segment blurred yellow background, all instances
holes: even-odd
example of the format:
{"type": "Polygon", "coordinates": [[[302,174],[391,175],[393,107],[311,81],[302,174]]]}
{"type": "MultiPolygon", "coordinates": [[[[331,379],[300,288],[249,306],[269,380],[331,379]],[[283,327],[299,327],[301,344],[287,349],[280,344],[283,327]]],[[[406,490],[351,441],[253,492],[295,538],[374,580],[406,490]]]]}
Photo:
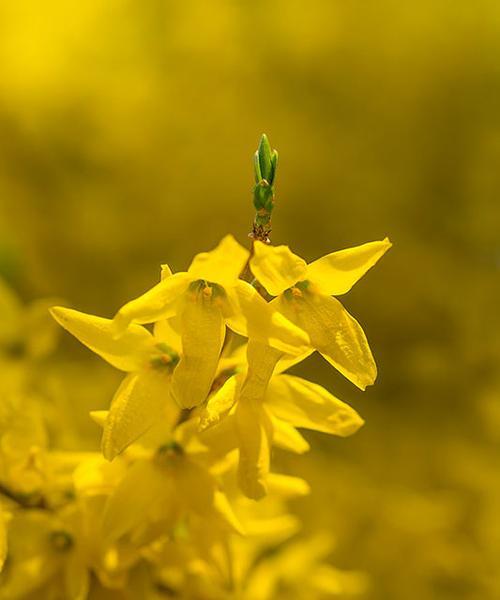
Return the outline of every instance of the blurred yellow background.
{"type": "MultiPolygon", "coordinates": [[[[371,578],[370,600],[500,598],[498,559],[500,552],[500,317],[500,167],[500,6],[496,0],[343,1],[329,0],[254,2],[186,0],[182,2],[113,0],[80,2],[18,0],[0,4],[0,273],[26,301],[43,296],[58,297],[81,310],[109,316],[126,301],[157,282],[160,263],[168,262],[174,270],[184,269],[194,253],[212,247],[229,231],[244,244],[251,225],[252,154],[264,130],[280,154],[272,242],[288,244],[306,259],[389,235],[395,248],[343,301],[366,330],[379,366],[378,384],[363,395],[316,359],[310,359],[305,368],[363,415],[367,426],[352,439],[338,440],[316,434],[311,455],[294,459],[294,469],[313,482],[313,497],[298,504],[309,529],[329,528],[337,538],[336,565],[364,570],[371,578]]],[[[61,342],[66,377],[81,369],[100,369],[99,360],[66,336],[61,342]]],[[[113,384],[102,386],[101,396],[84,399],[85,389],[75,390],[75,419],[87,420],[87,410],[108,402],[113,384]]]]}

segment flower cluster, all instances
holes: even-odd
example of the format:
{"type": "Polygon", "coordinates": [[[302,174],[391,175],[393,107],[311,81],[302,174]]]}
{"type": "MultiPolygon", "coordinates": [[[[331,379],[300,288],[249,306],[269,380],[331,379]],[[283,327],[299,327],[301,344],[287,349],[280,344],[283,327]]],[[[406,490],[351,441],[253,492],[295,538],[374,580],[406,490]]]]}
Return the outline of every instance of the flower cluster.
{"type": "MultiPolygon", "coordinates": [[[[45,417],[27,408],[32,390],[22,384],[3,396],[12,399],[0,415],[0,559],[7,559],[0,581],[0,600],[39,598],[81,600],[88,598],[114,598],[258,599],[295,597],[297,585],[307,599],[361,590],[365,582],[356,574],[342,573],[324,562],[331,541],[323,536],[289,542],[298,529],[297,519],[286,512],[288,498],[309,493],[307,481],[272,470],[273,446],[301,455],[310,448],[300,430],[309,429],[340,436],[352,435],[364,422],[357,412],[320,385],[286,372],[315,351],[361,390],[375,381],[376,366],[363,330],[336,297],[348,292],[391,246],[387,239],[328,254],[309,264],[286,247],[268,244],[272,189],[264,199],[269,213],[255,224],[251,251],[246,249],[228,234],[214,250],[196,255],[186,272],[174,273],[164,264],[158,284],[121,308],[111,320],[56,305],[50,312],[60,325],[125,376],[106,410],[95,410],[89,414],[102,430],[101,453],[53,448],[44,429],[45,417]]],[[[274,180],[277,154],[266,169],[274,180]]]]}

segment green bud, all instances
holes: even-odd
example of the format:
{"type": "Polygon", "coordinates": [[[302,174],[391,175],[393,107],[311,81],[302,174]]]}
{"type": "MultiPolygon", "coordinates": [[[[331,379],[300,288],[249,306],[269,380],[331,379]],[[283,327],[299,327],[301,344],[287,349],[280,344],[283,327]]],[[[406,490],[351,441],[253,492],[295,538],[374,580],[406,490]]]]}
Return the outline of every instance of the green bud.
{"type": "Polygon", "coordinates": [[[263,180],[267,181],[272,186],[274,182],[278,156],[276,150],[272,150],[266,134],[262,134],[258,149],[254,156],[254,162],[255,178],[257,184],[263,180]]]}

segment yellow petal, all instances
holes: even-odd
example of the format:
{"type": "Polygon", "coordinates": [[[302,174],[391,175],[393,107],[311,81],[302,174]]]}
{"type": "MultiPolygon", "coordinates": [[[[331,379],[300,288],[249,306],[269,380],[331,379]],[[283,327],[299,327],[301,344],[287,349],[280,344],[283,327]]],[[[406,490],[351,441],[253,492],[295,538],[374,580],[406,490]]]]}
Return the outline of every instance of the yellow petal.
{"type": "Polygon", "coordinates": [[[52,307],[51,313],[55,320],[87,347],[117,368],[124,371],[135,371],[143,367],[149,357],[154,345],[153,337],[146,329],[137,325],[131,325],[125,328],[122,336],[116,340],[114,336],[114,328],[111,320],[87,314],[71,309],[60,307],[52,307]]]}
{"type": "Polygon", "coordinates": [[[103,432],[102,448],[105,458],[111,460],[120,453],[153,425],[166,406],[170,403],[172,407],[172,414],[176,414],[178,410],[169,395],[171,376],[166,370],[149,368],[140,372],[128,375],[121,384],[113,399],[103,432]]]}
{"type": "Polygon", "coordinates": [[[340,295],[349,291],[352,287],[385,253],[392,245],[387,237],[383,240],[371,242],[358,246],[335,252],[324,256],[308,265],[306,278],[315,284],[320,291],[327,295],[340,295]]]}
{"type": "Polygon", "coordinates": [[[178,329],[180,327],[179,320],[177,317],[169,319],[164,319],[155,323],[154,326],[154,337],[157,343],[164,343],[177,352],[180,352],[181,346],[181,338],[178,329]]]}
{"type": "Polygon", "coordinates": [[[283,497],[303,496],[310,493],[310,486],[305,480],[301,478],[274,473],[270,473],[268,477],[269,490],[271,493],[275,493],[283,497]]]}
{"type": "Polygon", "coordinates": [[[94,422],[99,426],[103,428],[104,428],[109,412],[108,410],[97,410],[95,411],[91,411],[90,410],[89,415],[94,422]]]}
{"type": "Polygon", "coordinates": [[[270,465],[270,457],[272,438],[272,428],[269,418],[261,404],[249,401],[240,401],[237,406],[235,414],[236,425],[239,442],[239,453],[238,480],[241,491],[248,497],[257,500],[267,495],[267,477],[270,465]]]}
{"type": "Polygon", "coordinates": [[[216,525],[218,521],[237,533],[241,533],[242,529],[224,494],[218,490],[213,476],[203,467],[190,459],[184,458],[178,462],[174,471],[177,490],[183,509],[187,509],[212,520],[212,525],[216,525]]]}
{"type": "Polygon", "coordinates": [[[266,404],[272,414],[296,427],[306,428],[341,436],[348,436],[357,431],[363,424],[363,420],[353,408],[336,398],[321,386],[291,375],[274,376],[269,385],[266,397],[266,404]]]}
{"type": "Polygon", "coordinates": [[[240,281],[228,293],[228,298],[235,306],[234,314],[226,319],[228,327],[239,334],[255,340],[260,341],[289,354],[302,354],[310,348],[309,339],[306,333],[288,320],[276,310],[272,303],[267,303],[259,294],[255,288],[246,282],[240,281]]]}
{"type": "Polygon", "coordinates": [[[123,479],[109,498],[104,509],[102,524],[103,535],[106,541],[116,540],[124,534],[147,522],[149,516],[155,512],[155,508],[165,503],[171,488],[170,481],[162,469],[154,463],[148,460],[137,460],[128,470],[123,479]]]}
{"type": "Polygon", "coordinates": [[[188,270],[191,279],[200,279],[218,283],[223,286],[228,286],[233,284],[238,278],[244,268],[249,256],[249,251],[239,244],[232,235],[227,235],[221,241],[215,249],[209,252],[204,252],[195,256],[188,270]]]}
{"type": "Polygon", "coordinates": [[[206,400],[215,376],[218,362],[224,339],[225,332],[224,321],[219,300],[211,287],[201,288],[196,290],[189,290],[186,295],[186,300],[181,316],[181,329],[182,351],[181,358],[174,372],[172,386],[173,396],[181,408],[191,408],[200,404],[206,400]]]}
{"type": "Polygon", "coordinates": [[[235,422],[235,418],[233,414],[229,414],[216,425],[199,433],[199,438],[201,442],[207,449],[208,454],[216,459],[220,459],[239,446],[235,422]]]}
{"type": "Polygon", "coordinates": [[[270,415],[273,431],[273,444],[276,446],[288,451],[300,454],[307,452],[310,448],[309,444],[295,428],[293,425],[271,414],[270,415]]]}
{"type": "Polygon", "coordinates": [[[276,299],[272,302],[287,318],[295,323],[309,334],[311,345],[319,351],[323,357],[342,373],[349,380],[362,390],[374,383],[377,373],[376,366],[364,332],[359,324],[335,298],[307,290],[300,292],[300,296],[291,295],[288,299],[285,294],[276,299]]]}
{"type": "Polygon", "coordinates": [[[257,240],[254,245],[254,253],[250,261],[250,265],[252,272],[255,277],[265,288],[270,295],[277,296],[297,282],[306,279],[307,266],[305,261],[291,252],[287,246],[271,246],[257,240]]]}
{"type": "Polygon", "coordinates": [[[269,381],[273,373],[278,360],[282,356],[281,352],[271,347],[264,343],[250,340],[247,346],[247,359],[248,365],[247,374],[241,389],[240,401],[262,402],[264,398],[269,381]]]}
{"type": "Polygon", "coordinates": [[[200,414],[200,419],[199,430],[203,431],[217,424],[229,411],[235,403],[241,387],[241,377],[231,376],[222,386],[221,388],[211,395],[206,405],[200,414]]]}
{"type": "Polygon", "coordinates": [[[147,323],[151,323],[174,316],[177,302],[187,288],[190,280],[189,276],[185,273],[181,272],[166,278],[149,290],[137,298],[129,302],[122,307],[114,317],[113,322],[116,334],[120,334],[124,332],[128,325],[132,322],[143,324],[147,323]]]}
{"type": "Polygon", "coordinates": [[[6,521],[5,512],[0,504],[0,571],[1,573],[7,554],[7,536],[6,521]]]}

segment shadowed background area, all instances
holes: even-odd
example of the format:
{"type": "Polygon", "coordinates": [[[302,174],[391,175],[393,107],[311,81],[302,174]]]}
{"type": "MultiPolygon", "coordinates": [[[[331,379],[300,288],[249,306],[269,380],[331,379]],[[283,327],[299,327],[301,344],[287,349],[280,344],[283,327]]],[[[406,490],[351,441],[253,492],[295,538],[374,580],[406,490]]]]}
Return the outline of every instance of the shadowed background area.
{"type": "MultiPolygon", "coordinates": [[[[379,366],[378,384],[363,394],[334,374],[318,359],[310,359],[305,368],[363,415],[367,426],[351,439],[338,440],[315,434],[312,454],[294,460],[294,467],[313,483],[313,496],[298,506],[309,529],[330,529],[337,538],[336,565],[365,570],[371,578],[370,600],[500,598],[497,563],[500,550],[500,484],[498,466],[500,431],[499,320],[500,192],[500,7],[495,0],[461,1],[330,0],[255,2],[186,0],[182,2],[108,0],[77,3],[20,1],[0,6],[0,272],[26,300],[52,295],[79,309],[106,316],[157,281],[161,262],[183,271],[194,253],[211,248],[229,231],[245,244],[251,225],[252,154],[264,130],[280,154],[272,238],[310,260],[330,251],[389,236],[395,247],[342,301],[364,326],[379,366]]],[[[99,360],[66,336],[60,342],[70,369],[85,360],[91,370],[99,360]]],[[[109,401],[105,385],[101,396],[83,400],[84,390],[76,391],[75,418],[87,419],[87,409],[109,401]]]]}

